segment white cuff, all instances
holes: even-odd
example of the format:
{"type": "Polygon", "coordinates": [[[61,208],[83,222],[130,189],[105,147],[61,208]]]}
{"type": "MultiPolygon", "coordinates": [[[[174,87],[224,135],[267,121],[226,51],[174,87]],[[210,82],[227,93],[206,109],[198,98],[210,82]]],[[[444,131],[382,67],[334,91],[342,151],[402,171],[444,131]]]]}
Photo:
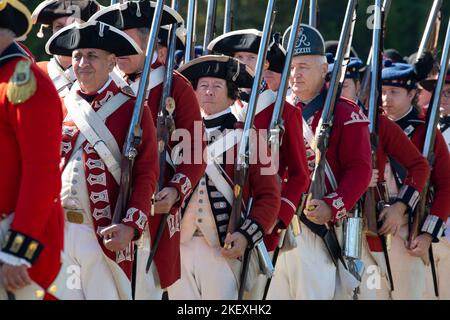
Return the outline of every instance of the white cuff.
{"type": "Polygon", "coordinates": [[[0,252],[0,262],[14,266],[19,266],[24,265],[28,268],[32,267],[31,266],[31,264],[24,259],[16,257],[16,256],[4,252],[0,252]]]}

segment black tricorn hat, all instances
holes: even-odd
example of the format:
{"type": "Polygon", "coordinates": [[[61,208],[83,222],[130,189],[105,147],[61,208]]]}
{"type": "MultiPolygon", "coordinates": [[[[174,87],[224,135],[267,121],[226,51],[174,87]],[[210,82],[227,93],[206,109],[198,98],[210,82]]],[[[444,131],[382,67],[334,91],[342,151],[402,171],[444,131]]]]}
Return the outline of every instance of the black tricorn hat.
{"type": "MultiPolygon", "coordinates": [[[[390,60],[394,63],[408,63],[404,58],[399,52],[399,51],[393,48],[389,48],[391,49],[385,49],[382,54],[383,54],[383,60],[390,60]]],[[[414,62],[410,63],[413,64],[414,62]]]]}
{"type": "MultiPolygon", "coordinates": [[[[100,21],[113,26],[121,30],[124,30],[136,28],[150,28],[152,23],[153,17],[156,7],[156,2],[142,0],[140,1],[128,1],[123,3],[119,3],[105,8],[99,11],[90,18],[94,20],[100,21]]],[[[182,24],[184,19],[174,10],[164,4],[161,20],[161,26],[167,25],[175,23],[182,24]]]]}
{"type": "MultiPolygon", "coordinates": [[[[176,50],[185,50],[186,36],[186,29],[182,26],[181,26],[176,29],[176,50]]],[[[159,30],[158,38],[159,40],[159,44],[165,47],[168,47],[169,33],[169,26],[161,26],[159,30]]]]}
{"type": "Polygon", "coordinates": [[[261,41],[262,37],[262,32],[255,29],[243,29],[229,32],[222,35],[214,39],[209,43],[207,48],[212,51],[226,55],[230,56],[234,56],[235,52],[249,52],[253,53],[258,54],[261,41]]]}
{"type": "Polygon", "coordinates": [[[276,33],[272,36],[273,40],[269,47],[267,54],[267,60],[269,61],[269,65],[268,69],[274,72],[279,73],[281,74],[283,70],[286,58],[286,52],[284,48],[282,47],[281,42],[281,37],[280,33],[276,33]]]}
{"type": "Polygon", "coordinates": [[[30,31],[31,27],[31,21],[30,17],[31,15],[28,9],[20,1],[16,0],[4,0],[0,2],[0,29],[7,29],[13,32],[16,38],[19,38],[26,35],[30,31]]]}
{"type": "MultiPolygon", "coordinates": [[[[294,52],[294,56],[305,55],[318,55],[325,56],[325,45],[324,40],[322,36],[319,31],[315,28],[305,24],[300,24],[298,35],[295,44],[294,52]]],[[[288,43],[292,26],[289,26],[286,30],[283,36],[283,47],[287,49],[287,43],[288,43]]]]}
{"type": "MultiPolygon", "coordinates": [[[[329,40],[325,42],[325,51],[326,53],[330,53],[334,56],[332,57],[336,56],[338,44],[339,44],[339,41],[335,40],[329,40]]],[[[359,58],[359,57],[355,49],[351,45],[350,56],[351,57],[359,58]]]]}
{"type": "Polygon", "coordinates": [[[192,82],[204,77],[212,77],[234,82],[239,88],[251,88],[253,84],[254,74],[247,66],[236,59],[228,56],[220,55],[207,55],[195,59],[184,65],[177,70],[184,75],[188,80],[192,82]]]}
{"type": "MultiPolygon", "coordinates": [[[[430,92],[432,92],[434,89],[436,85],[437,81],[436,79],[427,79],[421,81],[420,84],[424,89],[430,92]]],[[[445,79],[445,84],[450,84],[450,67],[449,65],[445,79]]]]}
{"type": "Polygon", "coordinates": [[[124,56],[138,54],[142,53],[142,51],[132,38],[122,31],[104,23],[92,20],[82,24],[76,23],[69,25],[55,33],[48,41],[45,48],[47,53],[53,55],[71,56],[74,49],[89,48],[101,49],[119,56],[124,56]]]}
{"type": "Polygon", "coordinates": [[[90,17],[102,7],[97,1],[93,0],[46,0],[39,4],[32,13],[32,20],[33,24],[51,25],[54,20],[64,17],[74,16],[76,18],[84,22],[89,20],[90,17]]]}

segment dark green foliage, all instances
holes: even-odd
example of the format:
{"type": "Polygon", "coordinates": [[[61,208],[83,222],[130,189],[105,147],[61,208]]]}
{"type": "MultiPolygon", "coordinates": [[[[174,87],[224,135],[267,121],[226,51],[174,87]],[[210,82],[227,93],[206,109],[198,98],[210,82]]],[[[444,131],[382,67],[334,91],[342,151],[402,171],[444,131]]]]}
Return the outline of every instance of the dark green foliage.
{"type": "MultiPolygon", "coordinates": [[[[385,48],[396,48],[404,56],[409,55],[417,50],[433,0],[419,0],[415,1],[405,0],[393,0],[390,14],[388,18],[387,33],[385,48]]],[[[266,1],[260,0],[233,0],[234,21],[233,29],[256,28],[261,30],[266,8],[266,1]]],[[[346,0],[319,0],[320,16],[320,24],[319,28],[326,40],[338,39],[347,2],[346,0]]],[[[353,46],[364,61],[369,50],[371,42],[371,31],[367,27],[367,20],[372,13],[367,13],[367,7],[375,1],[371,0],[359,0],[358,18],[353,41],[353,46]]],[[[275,31],[283,32],[291,22],[296,0],[277,0],[278,11],[274,27],[275,31]]],[[[38,60],[47,59],[44,50],[45,42],[48,36],[43,40],[36,37],[38,28],[34,27],[28,38],[25,42],[36,56],[38,60]]],[[[207,4],[207,0],[198,0],[197,33],[197,43],[202,45],[207,4]]],[[[440,44],[442,44],[450,11],[450,1],[444,1],[443,16],[440,37],[440,44]]],[[[218,0],[217,33],[222,34],[223,20],[224,0],[218,0]]],[[[181,14],[185,18],[188,0],[180,0],[181,14]]],[[[40,0],[28,0],[27,4],[31,11],[37,6],[40,0]]],[[[309,1],[307,0],[303,17],[303,22],[308,23],[308,15],[309,1]]],[[[103,0],[98,1],[105,6],[110,2],[103,0]]],[[[170,4],[170,0],[165,0],[166,4],[170,4]]]]}

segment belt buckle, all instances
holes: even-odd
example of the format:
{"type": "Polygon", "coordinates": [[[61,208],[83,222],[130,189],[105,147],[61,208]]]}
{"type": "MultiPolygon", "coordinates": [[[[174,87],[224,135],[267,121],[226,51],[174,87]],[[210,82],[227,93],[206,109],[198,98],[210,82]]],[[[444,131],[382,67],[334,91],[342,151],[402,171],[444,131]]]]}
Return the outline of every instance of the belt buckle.
{"type": "Polygon", "coordinates": [[[84,220],[83,213],[79,211],[75,211],[71,210],[73,211],[66,211],[66,216],[68,221],[72,223],[79,224],[83,224],[84,220]]]}

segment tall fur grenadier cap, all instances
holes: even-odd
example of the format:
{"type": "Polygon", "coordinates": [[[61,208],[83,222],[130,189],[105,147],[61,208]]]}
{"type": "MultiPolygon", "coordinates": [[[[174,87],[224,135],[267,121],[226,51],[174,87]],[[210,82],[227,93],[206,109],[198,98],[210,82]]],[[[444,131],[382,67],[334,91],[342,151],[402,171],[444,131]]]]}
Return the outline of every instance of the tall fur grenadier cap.
{"type": "Polygon", "coordinates": [[[0,29],[6,29],[12,31],[15,35],[16,39],[26,35],[30,31],[31,27],[31,15],[29,11],[24,4],[19,1],[15,0],[0,0],[0,29]]]}
{"type": "MultiPolygon", "coordinates": [[[[121,30],[124,30],[136,28],[150,28],[156,8],[156,2],[142,0],[140,1],[128,1],[123,3],[119,3],[105,8],[99,11],[91,17],[91,20],[96,20],[107,24],[121,30]]],[[[175,10],[165,5],[163,7],[163,13],[161,19],[161,26],[174,24],[182,25],[184,21],[180,15],[175,10]]]]}
{"type": "Polygon", "coordinates": [[[212,77],[234,82],[239,88],[251,88],[253,84],[254,74],[247,66],[236,59],[228,56],[220,55],[207,55],[195,59],[184,65],[177,70],[190,81],[192,82],[204,77],[212,77]]]}
{"type": "Polygon", "coordinates": [[[122,31],[114,27],[98,21],[93,20],[82,24],[76,23],[69,25],[55,33],[46,44],[46,52],[51,55],[71,56],[73,51],[77,49],[90,48],[101,49],[119,56],[125,56],[139,54],[143,52],[132,38],[122,31]]]}
{"type": "MultiPolygon", "coordinates": [[[[305,24],[300,24],[298,35],[295,44],[294,52],[294,56],[305,55],[316,55],[325,56],[325,43],[323,38],[319,31],[315,28],[305,24]]],[[[292,26],[289,26],[286,30],[283,36],[283,46],[286,50],[289,39],[292,26]]]]}

